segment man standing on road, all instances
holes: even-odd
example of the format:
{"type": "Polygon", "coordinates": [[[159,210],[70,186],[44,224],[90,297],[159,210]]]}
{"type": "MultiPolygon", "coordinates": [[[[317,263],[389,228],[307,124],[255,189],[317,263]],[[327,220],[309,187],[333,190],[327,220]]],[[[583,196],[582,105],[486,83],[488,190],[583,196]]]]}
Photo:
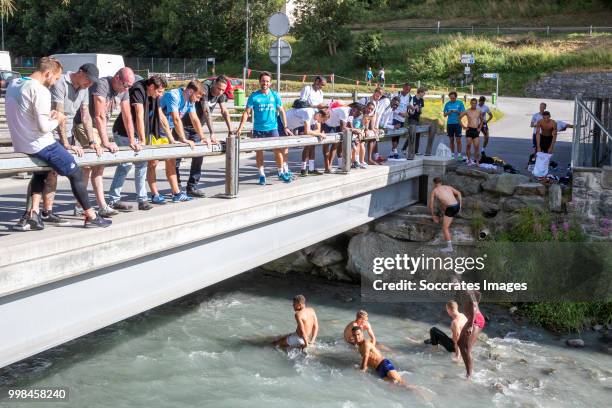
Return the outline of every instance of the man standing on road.
{"type": "MultiPolygon", "coordinates": [[[[270,88],[272,78],[270,72],[264,72],[259,75],[260,89],[249,96],[241,121],[236,131],[236,136],[240,134],[248,116],[253,114],[253,138],[260,138],[279,137],[277,117],[277,111],[281,116],[282,122],[285,126],[284,130],[287,135],[292,135],[291,130],[287,126],[287,120],[280,96],[270,88]]],[[[284,149],[274,149],[275,159],[279,173],[285,179],[291,176],[288,167],[288,163],[284,162],[284,149]]],[[[266,180],[264,164],[264,152],[260,150],[256,152],[256,163],[259,174],[259,185],[266,186],[266,180]]]]}
{"type": "MultiPolygon", "coordinates": [[[[84,227],[108,227],[113,223],[97,215],[90,204],[81,168],[77,164],[74,158],[63,146],[54,139],[52,130],[59,126],[65,129],[64,125],[66,118],[64,114],[55,110],[51,110],[51,94],[48,88],[54,85],[60,77],[62,72],[62,64],[52,57],[44,57],[39,60],[37,70],[28,77],[21,78],[11,83],[7,90],[6,97],[6,117],[14,151],[20,153],[24,153],[44,161],[58,174],[65,176],[69,179],[72,191],[77,201],[83,207],[85,218],[84,227]]],[[[37,230],[44,229],[44,223],[39,211],[44,186],[49,172],[45,171],[33,173],[29,189],[32,195],[32,208],[26,215],[23,231],[32,229],[37,230]]],[[[79,84],[82,78],[76,78],[79,84]]]]}
{"type": "Polygon", "coordinates": [[[436,223],[440,223],[440,218],[435,215],[434,205],[436,199],[440,201],[442,213],[443,213],[442,228],[443,236],[447,244],[446,248],[441,249],[442,252],[452,252],[453,250],[450,231],[450,226],[455,216],[460,212],[462,205],[462,197],[460,192],[451,186],[443,185],[441,177],[435,177],[433,181],[434,183],[434,188],[430,194],[429,203],[429,208],[431,212],[433,221],[436,223]]]}
{"type": "MultiPolygon", "coordinates": [[[[123,67],[113,76],[103,77],[89,89],[89,113],[92,118],[83,118],[87,112],[80,109],[74,119],[74,135],[82,145],[87,139],[86,123],[90,120],[94,123],[93,133],[95,141],[112,153],[118,151],[118,145],[108,137],[107,124],[113,108],[118,100],[122,114],[129,113],[129,98],[128,91],[135,81],[134,73],[129,67],[123,67]]],[[[92,181],[96,195],[101,192],[102,196],[97,198],[98,203],[105,203],[103,181],[103,166],[97,166],[92,169],[92,181]]],[[[126,208],[116,208],[111,198],[108,206],[100,211],[100,215],[115,215],[118,210],[126,211],[126,208]]]]}
{"type": "Polygon", "coordinates": [[[447,134],[449,138],[450,148],[456,160],[463,161],[461,140],[462,128],[459,115],[466,109],[463,102],[457,99],[457,92],[451,91],[449,94],[449,101],[444,106],[443,113],[445,118],[447,116],[447,134]],[[455,151],[455,142],[457,146],[455,151]]]}
{"type": "Polygon", "coordinates": [[[483,144],[482,149],[482,153],[485,153],[485,149],[487,148],[489,140],[489,133],[488,122],[492,121],[493,115],[489,107],[485,104],[486,100],[486,97],[480,96],[478,105],[478,109],[480,109],[483,115],[482,120],[483,118],[483,123],[481,131],[484,136],[483,144]]]}
{"type": "Polygon", "coordinates": [[[539,111],[533,114],[532,117],[530,126],[533,128],[532,139],[533,148],[535,149],[537,144],[536,143],[536,130],[538,122],[543,118],[543,114],[546,110],[547,105],[545,104],[547,103],[540,103],[539,110],[539,111]]]}
{"type": "Polygon", "coordinates": [[[470,100],[470,108],[460,114],[460,121],[465,115],[467,118],[467,126],[463,126],[466,130],[466,147],[467,165],[470,166],[479,164],[479,137],[483,121],[483,114],[477,106],[477,101],[475,97],[470,100]],[[472,144],[473,146],[474,156],[474,160],[471,159],[472,144]]]}
{"type": "MultiPolygon", "coordinates": [[[[418,89],[416,95],[413,97],[408,109],[408,126],[416,125],[417,127],[420,123],[420,117],[423,111],[425,104],[424,95],[425,97],[426,89],[422,87],[418,89]]],[[[415,139],[415,154],[419,154],[420,137],[420,133],[417,133],[415,139]]],[[[402,151],[406,151],[408,147],[409,139],[407,138],[403,147],[402,151]]]]}
{"type": "Polygon", "coordinates": [[[552,154],[556,140],[557,136],[557,123],[551,119],[551,114],[547,111],[542,112],[542,118],[536,125],[536,152],[542,152],[552,154]]]}
{"type": "MultiPolygon", "coordinates": [[[[390,99],[384,95],[382,88],[377,87],[374,91],[371,97],[360,98],[359,103],[367,107],[370,102],[374,105],[374,110],[364,115],[364,125],[366,121],[370,124],[369,129],[373,129],[375,134],[378,134],[378,129],[381,127],[380,122],[383,112],[390,106],[390,99]]],[[[368,164],[376,165],[384,162],[384,159],[379,155],[377,147],[377,140],[367,142],[369,150],[368,157],[368,164]]],[[[363,148],[366,142],[363,142],[363,148]]]]}
{"type": "MultiPolygon", "coordinates": [[[[392,125],[396,128],[401,128],[405,127],[405,122],[409,114],[408,111],[412,101],[412,95],[410,94],[411,88],[410,84],[406,82],[403,84],[402,89],[397,95],[399,99],[399,105],[394,111],[392,125]]],[[[398,147],[400,138],[398,135],[391,138],[392,143],[391,154],[388,158],[399,159],[398,147]]],[[[388,123],[383,124],[381,121],[381,126],[388,126],[388,123]]]]}

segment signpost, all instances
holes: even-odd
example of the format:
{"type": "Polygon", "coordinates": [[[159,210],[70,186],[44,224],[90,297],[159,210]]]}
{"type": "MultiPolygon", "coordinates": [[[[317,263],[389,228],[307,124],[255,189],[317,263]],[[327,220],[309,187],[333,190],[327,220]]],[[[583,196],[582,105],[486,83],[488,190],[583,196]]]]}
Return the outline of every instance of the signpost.
{"type": "Polygon", "coordinates": [[[291,56],[291,47],[287,42],[281,39],[281,37],[287,34],[290,28],[290,21],[286,14],[282,13],[274,13],[268,20],[268,29],[269,33],[278,38],[271,46],[269,51],[269,55],[272,60],[277,66],[277,92],[280,92],[281,88],[280,81],[280,65],[288,62],[291,56]]]}
{"type": "Polygon", "coordinates": [[[468,81],[468,77],[471,73],[471,69],[469,65],[475,63],[474,54],[462,54],[461,59],[461,64],[465,64],[464,74],[466,78],[466,85],[468,81]]]}
{"type": "Polygon", "coordinates": [[[490,79],[495,79],[496,81],[496,91],[494,96],[492,102],[496,107],[497,105],[497,98],[499,95],[499,74],[497,73],[483,73],[481,78],[490,79]]]}

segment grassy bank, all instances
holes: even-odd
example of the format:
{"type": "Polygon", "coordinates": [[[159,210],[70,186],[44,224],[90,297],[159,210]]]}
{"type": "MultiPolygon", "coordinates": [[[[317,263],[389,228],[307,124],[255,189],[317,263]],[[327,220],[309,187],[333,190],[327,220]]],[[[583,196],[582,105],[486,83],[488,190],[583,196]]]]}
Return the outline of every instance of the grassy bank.
{"type": "MultiPolygon", "coordinates": [[[[481,78],[481,73],[497,71],[500,75],[500,95],[523,96],[525,84],[541,75],[557,71],[612,70],[612,34],[596,34],[591,37],[585,34],[557,34],[549,36],[532,34],[502,35],[485,34],[479,35],[445,34],[433,34],[399,31],[395,32],[385,31],[383,35],[384,46],[379,63],[371,63],[375,70],[381,65],[385,67],[388,84],[394,83],[399,84],[407,80],[415,84],[419,82],[430,89],[443,88],[455,88],[469,92],[469,87],[459,87],[460,81],[463,76],[463,67],[459,61],[462,53],[474,53],[476,62],[472,67],[475,92],[489,94],[495,90],[495,81],[481,78]]],[[[321,51],[315,51],[295,39],[287,37],[293,48],[293,59],[283,66],[283,73],[297,74],[293,79],[300,80],[302,74],[335,73],[337,90],[341,90],[343,85],[355,85],[355,80],[359,80],[361,86],[367,64],[355,58],[353,45],[348,44],[334,57],[328,57],[321,51]]],[[[254,69],[275,71],[267,55],[267,49],[255,53],[251,64],[254,69]]],[[[239,62],[219,64],[217,71],[236,75],[242,72],[239,62]]]]}

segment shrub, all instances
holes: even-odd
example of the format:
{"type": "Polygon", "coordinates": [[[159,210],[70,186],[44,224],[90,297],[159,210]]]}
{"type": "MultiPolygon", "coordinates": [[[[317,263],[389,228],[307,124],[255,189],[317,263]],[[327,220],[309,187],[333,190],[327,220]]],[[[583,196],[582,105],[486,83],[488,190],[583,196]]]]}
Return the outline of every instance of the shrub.
{"type": "Polygon", "coordinates": [[[354,52],[355,56],[360,63],[367,65],[378,64],[382,63],[382,55],[385,44],[384,44],[382,32],[378,31],[374,31],[372,32],[368,32],[360,33],[356,39],[354,52]]]}

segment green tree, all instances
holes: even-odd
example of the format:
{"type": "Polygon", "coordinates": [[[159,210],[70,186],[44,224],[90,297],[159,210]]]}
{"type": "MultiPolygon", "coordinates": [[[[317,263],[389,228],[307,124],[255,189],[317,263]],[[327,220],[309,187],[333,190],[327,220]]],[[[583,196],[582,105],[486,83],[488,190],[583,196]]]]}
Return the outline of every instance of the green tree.
{"type": "Polygon", "coordinates": [[[354,51],[355,56],[360,63],[367,65],[382,63],[383,50],[385,45],[382,32],[378,31],[371,32],[363,32],[358,35],[354,51]]]}
{"type": "Polygon", "coordinates": [[[350,42],[350,32],[347,25],[353,21],[353,17],[357,4],[357,0],[296,0],[295,11],[296,23],[294,29],[296,37],[310,44],[317,49],[324,49],[331,56],[337,55],[338,51],[341,46],[350,42]]]}

